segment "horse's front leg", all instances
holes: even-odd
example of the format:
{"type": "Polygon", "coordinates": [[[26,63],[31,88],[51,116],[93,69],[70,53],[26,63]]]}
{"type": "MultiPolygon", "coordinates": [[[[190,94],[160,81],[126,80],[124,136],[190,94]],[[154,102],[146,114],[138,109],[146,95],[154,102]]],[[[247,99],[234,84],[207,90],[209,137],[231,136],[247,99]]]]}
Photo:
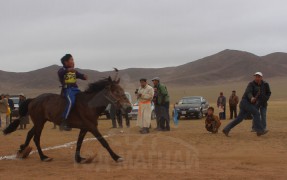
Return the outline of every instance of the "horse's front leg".
{"type": "Polygon", "coordinates": [[[77,163],[86,163],[86,159],[81,157],[80,153],[83,141],[85,136],[86,136],[87,130],[85,130],[81,129],[79,135],[77,143],[76,151],[75,155],[75,159],[77,163]]]}
{"type": "Polygon", "coordinates": [[[102,145],[103,147],[107,149],[107,150],[110,154],[114,161],[118,162],[122,162],[124,159],[116,154],[110,147],[108,143],[101,134],[98,130],[99,129],[94,129],[96,130],[92,131],[92,133],[98,140],[102,145]]]}

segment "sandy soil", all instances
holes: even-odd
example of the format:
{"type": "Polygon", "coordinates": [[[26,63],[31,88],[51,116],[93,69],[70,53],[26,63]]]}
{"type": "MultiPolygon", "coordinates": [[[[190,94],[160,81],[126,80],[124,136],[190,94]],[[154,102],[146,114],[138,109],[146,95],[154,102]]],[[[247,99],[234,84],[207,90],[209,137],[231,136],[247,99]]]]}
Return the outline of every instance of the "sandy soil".
{"type": "MultiPolygon", "coordinates": [[[[104,148],[95,140],[86,141],[83,146],[82,151],[83,156],[97,156],[92,163],[83,165],[74,163],[74,158],[75,145],[64,148],[46,151],[45,154],[55,159],[51,162],[47,163],[41,162],[37,153],[33,154],[24,160],[0,160],[0,171],[1,179],[113,179],[287,179],[287,132],[287,123],[286,119],[287,113],[285,109],[287,102],[272,102],[269,111],[268,125],[270,133],[262,137],[258,137],[253,133],[250,132],[251,128],[251,121],[246,120],[234,129],[231,133],[231,137],[227,138],[221,133],[215,135],[207,133],[204,128],[204,120],[181,120],[177,128],[173,127],[171,132],[159,132],[153,131],[148,135],[140,135],[134,121],[132,123],[132,128],[128,129],[124,128],[124,133],[121,133],[119,129],[110,130],[111,122],[108,120],[100,120],[100,129],[102,134],[110,136],[106,139],[114,151],[120,155],[126,160],[122,163],[115,163],[110,157],[104,148]]],[[[42,136],[42,148],[52,147],[74,141],[76,140],[79,130],[74,130],[71,132],[60,132],[57,130],[52,130],[52,124],[48,122],[42,136]]],[[[24,142],[26,136],[27,130],[20,130],[8,136],[0,136],[0,156],[10,155],[15,153],[20,144],[24,142]]],[[[228,120],[223,122],[223,126],[227,124],[228,120]]],[[[30,145],[35,149],[33,141],[30,145]]],[[[91,138],[90,133],[86,138],[91,138]]]]}

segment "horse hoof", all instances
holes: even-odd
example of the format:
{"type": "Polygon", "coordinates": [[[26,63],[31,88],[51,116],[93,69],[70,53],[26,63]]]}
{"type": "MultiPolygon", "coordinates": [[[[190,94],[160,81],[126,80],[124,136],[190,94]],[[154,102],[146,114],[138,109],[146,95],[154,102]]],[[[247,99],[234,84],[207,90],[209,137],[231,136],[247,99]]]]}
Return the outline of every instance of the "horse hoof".
{"type": "Polygon", "coordinates": [[[48,158],[50,157],[44,159],[41,161],[46,162],[50,162],[54,159],[52,158],[48,158]]]}
{"type": "Polygon", "coordinates": [[[85,159],[87,158],[83,158],[80,162],[80,164],[88,164],[92,163],[95,158],[93,157],[88,157],[90,158],[85,159]]]}
{"type": "Polygon", "coordinates": [[[22,158],[23,159],[27,158],[32,150],[33,149],[29,146],[28,145],[25,149],[20,152],[20,151],[17,152],[17,156],[15,157],[19,158],[22,158]]]}
{"type": "Polygon", "coordinates": [[[124,160],[124,159],[120,157],[119,159],[118,157],[117,163],[123,162],[124,160]]]}

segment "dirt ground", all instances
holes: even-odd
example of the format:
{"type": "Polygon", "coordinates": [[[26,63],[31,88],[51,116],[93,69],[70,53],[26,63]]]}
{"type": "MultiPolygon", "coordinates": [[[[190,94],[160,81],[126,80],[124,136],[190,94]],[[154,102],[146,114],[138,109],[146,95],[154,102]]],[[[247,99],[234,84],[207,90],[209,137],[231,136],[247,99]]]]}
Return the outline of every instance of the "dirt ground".
{"type": "MultiPolygon", "coordinates": [[[[247,120],[243,122],[230,132],[231,137],[225,137],[222,133],[216,134],[209,134],[204,130],[204,120],[180,120],[178,128],[173,126],[172,131],[168,132],[159,132],[152,130],[150,134],[146,135],[140,135],[134,121],[133,120],[131,129],[124,128],[122,133],[120,129],[110,130],[111,124],[110,120],[100,120],[100,129],[103,135],[107,135],[107,140],[114,151],[126,160],[121,163],[115,163],[110,157],[106,150],[89,134],[82,148],[82,156],[95,156],[94,161],[90,164],[76,164],[74,161],[75,144],[52,150],[43,152],[50,157],[55,159],[51,162],[47,163],[41,162],[37,153],[34,153],[24,160],[17,159],[13,160],[0,160],[0,179],[113,179],[287,179],[287,122],[286,101],[275,101],[270,103],[268,117],[268,128],[270,131],[266,136],[258,137],[251,131],[251,121],[247,120]]],[[[42,136],[42,148],[53,147],[70,142],[76,141],[79,130],[74,129],[72,132],[61,132],[58,130],[53,130],[51,122],[47,124],[42,136]]],[[[0,136],[0,156],[14,155],[17,149],[24,141],[26,136],[27,130],[19,130],[12,134],[7,136],[0,136]]],[[[228,120],[222,122],[224,127],[229,121],[228,120]]],[[[33,141],[31,145],[35,151],[35,148],[33,141]]],[[[155,127],[155,122],[153,121],[153,127],[155,127]]]]}

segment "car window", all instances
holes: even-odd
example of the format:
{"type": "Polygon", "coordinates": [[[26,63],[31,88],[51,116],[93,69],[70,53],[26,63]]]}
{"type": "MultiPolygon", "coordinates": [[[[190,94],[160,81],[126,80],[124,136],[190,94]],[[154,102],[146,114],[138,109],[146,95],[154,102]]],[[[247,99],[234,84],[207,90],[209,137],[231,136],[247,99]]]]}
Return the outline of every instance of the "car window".
{"type": "Polygon", "coordinates": [[[182,99],[182,104],[200,104],[201,100],[200,102],[200,99],[195,99],[191,98],[193,99],[189,99],[185,98],[187,99],[182,99]]]}
{"type": "Polygon", "coordinates": [[[19,98],[10,98],[13,102],[15,104],[19,104],[19,98]]]}

